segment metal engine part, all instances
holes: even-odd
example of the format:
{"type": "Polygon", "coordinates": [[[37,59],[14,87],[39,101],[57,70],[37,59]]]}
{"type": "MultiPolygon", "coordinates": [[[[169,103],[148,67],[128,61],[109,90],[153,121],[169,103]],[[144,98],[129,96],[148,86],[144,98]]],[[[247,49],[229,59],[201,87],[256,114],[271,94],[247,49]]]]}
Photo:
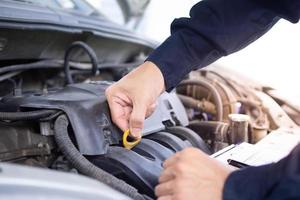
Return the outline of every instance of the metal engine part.
{"type": "Polygon", "coordinates": [[[51,137],[47,137],[43,136],[36,132],[34,124],[30,123],[17,122],[9,123],[0,122],[0,133],[1,131],[0,138],[0,161],[13,161],[19,163],[23,163],[29,165],[36,165],[44,167],[48,167],[52,160],[52,151],[55,147],[54,139],[51,137]],[[32,157],[37,156],[40,162],[36,162],[31,159],[23,159],[27,157],[32,157]]]}

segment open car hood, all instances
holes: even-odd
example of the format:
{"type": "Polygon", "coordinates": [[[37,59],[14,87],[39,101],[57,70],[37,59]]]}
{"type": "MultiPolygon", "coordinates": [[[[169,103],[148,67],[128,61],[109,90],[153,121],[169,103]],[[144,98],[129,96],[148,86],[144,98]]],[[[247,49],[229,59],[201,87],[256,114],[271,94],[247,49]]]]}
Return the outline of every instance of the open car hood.
{"type": "MultiPolygon", "coordinates": [[[[84,41],[94,48],[101,62],[125,62],[140,52],[147,54],[154,49],[157,44],[134,33],[120,26],[109,21],[103,17],[99,16],[91,16],[68,12],[62,9],[55,9],[32,4],[15,1],[2,1],[0,7],[0,60],[23,59],[58,59],[63,58],[65,49],[75,40],[79,40],[84,41]]],[[[80,57],[76,57],[81,61],[85,59],[80,57]]]]}

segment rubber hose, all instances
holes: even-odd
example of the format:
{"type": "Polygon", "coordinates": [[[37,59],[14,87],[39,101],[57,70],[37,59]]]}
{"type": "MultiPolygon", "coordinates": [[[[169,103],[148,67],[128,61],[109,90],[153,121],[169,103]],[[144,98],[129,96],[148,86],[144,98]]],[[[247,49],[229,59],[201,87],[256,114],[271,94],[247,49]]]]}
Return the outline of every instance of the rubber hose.
{"type": "Polygon", "coordinates": [[[57,61],[53,60],[41,60],[43,61],[32,62],[34,63],[21,64],[6,66],[0,68],[0,74],[8,72],[12,72],[20,70],[38,69],[43,68],[47,69],[52,68],[59,68],[62,66],[57,61]]]}
{"type": "Polygon", "coordinates": [[[184,80],[178,85],[180,86],[197,85],[206,87],[212,94],[213,96],[214,102],[216,105],[217,114],[216,115],[216,121],[223,121],[223,106],[222,99],[216,88],[210,83],[206,81],[202,80],[184,80]]]}
{"type": "Polygon", "coordinates": [[[56,113],[58,111],[52,110],[37,110],[37,111],[19,112],[0,112],[0,120],[10,120],[15,121],[22,120],[26,121],[39,119],[48,117],[51,115],[56,113]]]}
{"type": "Polygon", "coordinates": [[[202,137],[205,139],[212,139],[219,142],[228,142],[228,134],[229,126],[227,123],[221,122],[208,121],[204,121],[194,120],[196,121],[191,121],[188,127],[196,132],[202,137]]]}
{"type": "Polygon", "coordinates": [[[82,48],[87,54],[90,58],[92,63],[92,74],[96,75],[98,68],[98,61],[97,56],[93,49],[88,45],[86,43],[79,41],[75,41],[77,42],[73,42],[71,45],[66,51],[64,59],[64,70],[66,78],[68,84],[73,84],[74,82],[72,76],[70,72],[70,65],[69,65],[71,53],[75,48],[82,48]]]}
{"type": "Polygon", "coordinates": [[[213,114],[217,114],[216,113],[215,105],[212,103],[206,100],[199,100],[189,96],[180,94],[177,94],[177,95],[185,107],[200,110],[204,112],[208,112],[213,114]]]}
{"type": "Polygon", "coordinates": [[[68,160],[78,171],[90,177],[94,178],[107,185],[134,199],[141,200],[146,200],[136,189],[129,185],[125,182],[115,177],[103,170],[97,167],[88,160],[80,153],[72,142],[68,134],[68,125],[69,123],[67,117],[64,115],[60,115],[57,119],[54,126],[55,132],[55,139],[59,147],[68,160]]]}

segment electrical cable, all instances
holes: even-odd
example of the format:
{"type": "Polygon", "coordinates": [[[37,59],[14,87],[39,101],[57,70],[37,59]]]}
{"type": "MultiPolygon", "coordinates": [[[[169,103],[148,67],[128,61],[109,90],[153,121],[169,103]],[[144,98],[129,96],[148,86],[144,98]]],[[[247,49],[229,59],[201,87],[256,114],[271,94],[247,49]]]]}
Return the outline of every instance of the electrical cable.
{"type": "Polygon", "coordinates": [[[92,74],[95,75],[97,74],[98,68],[98,61],[97,56],[95,52],[90,46],[85,43],[81,41],[75,41],[77,42],[73,42],[67,50],[66,49],[64,60],[64,70],[66,78],[67,83],[69,84],[73,84],[74,82],[74,81],[70,72],[70,66],[69,61],[70,63],[71,52],[76,48],[80,48],[84,50],[85,52],[90,58],[92,65],[92,74]]]}
{"type": "Polygon", "coordinates": [[[40,119],[51,116],[52,115],[56,113],[58,111],[52,110],[36,110],[36,111],[18,112],[0,112],[0,120],[6,120],[17,121],[21,120],[26,121],[40,119]]]}
{"type": "Polygon", "coordinates": [[[133,187],[129,185],[125,182],[115,177],[103,170],[99,168],[93,164],[82,155],[77,149],[71,140],[68,133],[68,127],[69,121],[65,115],[61,115],[56,119],[54,127],[55,133],[55,139],[58,145],[62,152],[75,168],[80,172],[88,176],[96,179],[103,183],[108,185],[128,196],[136,200],[145,200],[144,196],[138,193],[138,191],[133,187]]]}
{"type": "MultiPolygon", "coordinates": [[[[19,64],[0,67],[0,74],[4,74],[0,76],[0,82],[6,80],[15,76],[19,74],[24,71],[34,69],[59,69],[64,67],[63,61],[61,60],[40,60],[42,61],[31,62],[33,63],[19,64]]],[[[134,62],[130,63],[98,63],[98,69],[110,69],[121,68],[136,67],[142,63],[140,62],[134,62]]],[[[88,64],[81,63],[75,62],[69,62],[69,66],[73,68],[81,70],[83,74],[85,70],[90,70],[88,64]]],[[[80,72],[78,71],[73,73],[77,74],[80,72]]],[[[72,74],[73,70],[69,72],[72,74]]]]}
{"type": "Polygon", "coordinates": [[[42,61],[32,62],[34,63],[18,64],[14,65],[6,66],[0,68],[0,74],[1,74],[14,71],[25,70],[33,69],[46,68],[46,69],[51,68],[60,68],[63,66],[56,60],[40,60],[42,61]]]}

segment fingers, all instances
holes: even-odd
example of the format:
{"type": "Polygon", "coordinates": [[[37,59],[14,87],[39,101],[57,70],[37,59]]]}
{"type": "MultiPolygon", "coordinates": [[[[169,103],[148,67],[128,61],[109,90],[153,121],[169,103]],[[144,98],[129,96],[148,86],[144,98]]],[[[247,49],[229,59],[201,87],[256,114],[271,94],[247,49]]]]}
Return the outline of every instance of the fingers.
{"type": "Polygon", "coordinates": [[[178,152],[166,160],[163,164],[163,166],[165,169],[171,166],[177,162],[178,162],[179,158],[180,160],[180,154],[182,153],[178,152]]]}
{"type": "Polygon", "coordinates": [[[150,103],[148,103],[147,99],[139,98],[138,99],[134,98],[130,98],[126,95],[124,93],[112,91],[108,88],[106,91],[107,98],[110,109],[112,120],[122,131],[126,131],[129,127],[130,131],[130,135],[136,138],[140,138],[144,123],[145,117],[151,115],[155,109],[157,103],[153,103],[149,106],[146,105],[150,103]]]}
{"type": "Polygon", "coordinates": [[[146,118],[147,118],[154,112],[157,105],[156,101],[155,103],[154,103],[149,106],[148,106],[146,114],[146,118]]]}
{"type": "Polygon", "coordinates": [[[129,73],[117,82],[110,86],[106,90],[106,95],[109,105],[113,122],[120,128],[124,131],[129,128],[131,133],[131,136],[136,137],[141,137],[141,133],[143,126],[145,118],[149,116],[154,112],[155,106],[154,102],[158,97],[165,89],[164,82],[164,78],[159,68],[152,62],[147,61],[129,73]]]}
{"type": "Polygon", "coordinates": [[[174,155],[165,161],[164,165],[164,169],[159,179],[159,184],[155,189],[155,193],[158,199],[168,199],[166,200],[175,199],[180,200],[186,199],[193,200],[199,199],[199,194],[201,194],[201,199],[221,199],[222,195],[222,191],[226,180],[230,172],[223,167],[225,166],[219,166],[217,161],[214,160],[197,149],[193,148],[186,148],[186,149],[174,155]]]}
{"type": "Polygon", "coordinates": [[[167,181],[169,182],[162,183],[158,185],[155,189],[155,195],[159,197],[160,196],[172,195],[173,193],[173,181],[167,181]]]}
{"type": "Polygon", "coordinates": [[[171,169],[165,169],[161,174],[159,178],[159,183],[163,183],[171,180],[175,178],[175,175],[173,170],[171,169]]]}
{"type": "Polygon", "coordinates": [[[128,102],[129,100],[123,95],[114,95],[114,92],[110,90],[112,89],[110,88],[108,88],[105,93],[107,98],[108,104],[109,104],[112,121],[123,131],[127,130],[129,127],[128,119],[132,110],[132,109],[129,105],[128,107],[128,102]]]}
{"type": "Polygon", "coordinates": [[[128,114],[129,115],[131,111],[131,109],[127,108],[128,109],[124,109],[124,107],[119,104],[115,102],[111,102],[110,105],[112,121],[123,131],[127,130],[129,127],[128,118],[129,118],[128,114]]]}
{"type": "Polygon", "coordinates": [[[129,122],[130,135],[136,138],[141,138],[141,134],[143,127],[146,114],[147,108],[144,101],[140,100],[136,102],[133,102],[133,107],[129,122]]]}

